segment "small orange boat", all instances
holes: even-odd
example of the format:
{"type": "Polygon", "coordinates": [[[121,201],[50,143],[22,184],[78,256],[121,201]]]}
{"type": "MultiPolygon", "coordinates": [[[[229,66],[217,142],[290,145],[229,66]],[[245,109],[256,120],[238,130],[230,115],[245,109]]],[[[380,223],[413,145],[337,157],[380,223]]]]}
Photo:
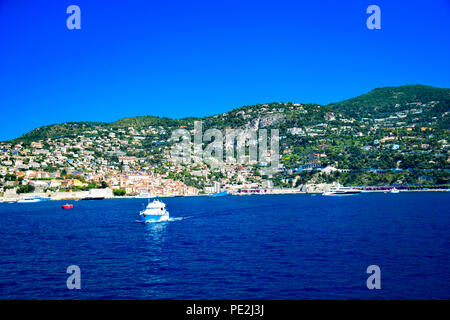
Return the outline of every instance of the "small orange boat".
{"type": "Polygon", "coordinates": [[[62,205],[62,209],[72,209],[73,207],[73,205],[71,204],[64,204],[66,205],[62,205]]]}

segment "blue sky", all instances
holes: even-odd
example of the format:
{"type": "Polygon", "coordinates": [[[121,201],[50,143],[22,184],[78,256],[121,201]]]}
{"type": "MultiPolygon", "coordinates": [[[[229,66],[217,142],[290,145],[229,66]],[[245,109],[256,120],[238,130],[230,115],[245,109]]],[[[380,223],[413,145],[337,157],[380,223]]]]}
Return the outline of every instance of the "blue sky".
{"type": "Polygon", "coordinates": [[[125,117],[141,115],[167,116],[175,118],[216,114],[244,105],[279,101],[329,103],[360,95],[378,87],[420,83],[440,87],[450,87],[450,0],[420,1],[339,1],[235,0],[151,1],[39,0],[0,0],[0,140],[13,139],[39,126],[70,121],[112,121],[125,117]],[[76,3],[81,9],[81,30],[68,30],[66,26],[66,7],[76,3]],[[366,26],[366,7],[376,3],[381,9],[381,30],[368,30],[366,26]]]}

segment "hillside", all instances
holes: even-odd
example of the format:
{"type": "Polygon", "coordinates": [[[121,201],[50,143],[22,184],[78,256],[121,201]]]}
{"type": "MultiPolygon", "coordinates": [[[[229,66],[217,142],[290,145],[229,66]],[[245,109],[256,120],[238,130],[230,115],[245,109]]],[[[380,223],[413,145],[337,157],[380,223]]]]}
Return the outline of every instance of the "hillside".
{"type": "Polygon", "coordinates": [[[176,126],[178,123],[178,121],[166,117],[162,118],[154,116],[140,116],[134,117],[124,118],[114,122],[110,123],[109,126],[113,128],[135,127],[156,126],[176,126]]]}
{"type": "Polygon", "coordinates": [[[96,127],[105,127],[109,124],[100,122],[69,122],[67,123],[57,124],[45,126],[38,128],[34,129],[20,137],[13,140],[13,142],[20,142],[18,141],[27,142],[45,140],[49,138],[70,137],[74,137],[81,133],[92,129],[96,127]]]}
{"type": "MultiPolygon", "coordinates": [[[[265,118],[273,116],[273,108],[278,108],[276,112],[278,119],[277,123],[285,123],[292,126],[319,123],[326,112],[338,113],[344,116],[360,120],[364,118],[372,119],[385,117],[395,112],[402,112],[433,101],[437,102],[432,109],[422,113],[419,117],[425,120],[441,116],[450,110],[450,89],[433,87],[421,85],[405,85],[407,86],[378,88],[360,96],[325,106],[321,106],[321,114],[311,113],[310,114],[293,112],[285,107],[295,105],[291,103],[272,103],[261,105],[246,106],[232,110],[224,114],[200,118],[186,118],[177,120],[166,117],[162,118],[154,116],[144,116],[124,118],[111,123],[91,122],[75,122],[51,125],[35,129],[13,141],[19,141],[28,142],[60,137],[72,137],[82,132],[98,128],[120,128],[133,127],[137,128],[151,126],[161,126],[168,129],[186,125],[191,126],[194,120],[203,120],[205,128],[214,127],[221,129],[229,127],[234,128],[248,125],[250,120],[262,119],[263,123],[265,118]],[[246,117],[239,116],[244,112],[246,117]]],[[[440,120],[437,125],[443,128],[449,125],[448,116],[440,120]]],[[[302,105],[311,108],[316,105],[302,105]]]]}
{"type": "MultiPolygon", "coordinates": [[[[276,174],[270,177],[275,186],[293,187],[308,183],[339,182],[345,184],[370,185],[406,183],[447,183],[450,179],[449,90],[418,85],[407,86],[380,88],[355,98],[328,105],[277,102],[240,107],[224,113],[206,117],[175,119],[146,116],[125,118],[111,123],[95,122],[75,122],[52,125],[38,128],[13,141],[0,143],[0,175],[23,177],[39,169],[40,178],[72,172],[87,181],[94,179],[98,183],[109,178],[129,172],[141,174],[151,173],[201,190],[212,185],[213,181],[234,185],[252,183],[262,187],[268,177],[263,169],[269,164],[263,159],[243,165],[229,162],[219,169],[210,168],[204,163],[173,164],[170,153],[173,142],[170,138],[173,130],[180,128],[193,129],[195,120],[201,120],[203,129],[216,128],[223,131],[229,128],[256,129],[278,129],[280,138],[279,149],[279,165],[276,174]],[[323,174],[321,170],[326,168],[334,171],[323,174]]],[[[11,183],[4,179],[5,189],[11,183]]]]}
{"type": "Polygon", "coordinates": [[[340,102],[330,104],[329,106],[334,108],[352,117],[359,119],[366,117],[381,118],[395,111],[402,111],[408,108],[412,104],[419,102],[424,103],[428,103],[432,101],[439,101],[446,106],[447,112],[450,105],[450,89],[419,85],[404,85],[406,86],[377,88],[366,94],[340,102]]]}

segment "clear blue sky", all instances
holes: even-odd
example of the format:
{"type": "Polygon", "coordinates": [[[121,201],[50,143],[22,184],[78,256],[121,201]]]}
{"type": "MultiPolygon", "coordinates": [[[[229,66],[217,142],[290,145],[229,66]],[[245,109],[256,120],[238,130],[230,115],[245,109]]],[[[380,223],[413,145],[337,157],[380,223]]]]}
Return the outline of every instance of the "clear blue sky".
{"type": "Polygon", "coordinates": [[[0,0],[0,140],[12,139],[39,126],[70,121],[113,121],[123,117],[142,115],[152,115],[173,117],[200,116],[224,112],[243,105],[280,101],[330,103],[363,94],[377,87],[419,83],[450,88],[450,0],[421,1],[377,0],[370,1],[232,0],[153,1],[47,0],[0,0]],[[81,7],[81,30],[67,30],[66,25],[66,7],[75,3],[81,7]],[[371,3],[381,7],[381,30],[367,30],[366,25],[366,9],[371,3]]]}

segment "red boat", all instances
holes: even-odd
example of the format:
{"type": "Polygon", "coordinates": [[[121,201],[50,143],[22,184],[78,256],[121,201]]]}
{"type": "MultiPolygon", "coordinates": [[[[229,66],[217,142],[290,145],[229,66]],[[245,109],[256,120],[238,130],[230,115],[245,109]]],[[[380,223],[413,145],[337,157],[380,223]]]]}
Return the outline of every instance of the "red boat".
{"type": "Polygon", "coordinates": [[[73,207],[73,205],[71,204],[64,204],[66,205],[62,205],[62,209],[72,209],[73,207]]]}

